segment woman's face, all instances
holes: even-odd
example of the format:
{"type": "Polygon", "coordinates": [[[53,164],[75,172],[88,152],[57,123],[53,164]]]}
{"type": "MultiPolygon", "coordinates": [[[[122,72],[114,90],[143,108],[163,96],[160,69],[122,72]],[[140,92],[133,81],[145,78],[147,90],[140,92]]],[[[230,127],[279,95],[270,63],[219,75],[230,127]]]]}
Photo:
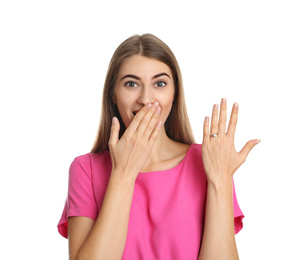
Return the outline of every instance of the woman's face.
{"type": "Polygon", "coordinates": [[[164,124],[171,110],[173,102],[175,89],[171,71],[169,67],[164,63],[157,60],[139,55],[134,55],[124,61],[120,68],[115,87],[113,101],[117,106],[123,121],[126,127],[127,128],[137,112],[146,104],[158,101],[161,108],[161,122],[164,124]]]}

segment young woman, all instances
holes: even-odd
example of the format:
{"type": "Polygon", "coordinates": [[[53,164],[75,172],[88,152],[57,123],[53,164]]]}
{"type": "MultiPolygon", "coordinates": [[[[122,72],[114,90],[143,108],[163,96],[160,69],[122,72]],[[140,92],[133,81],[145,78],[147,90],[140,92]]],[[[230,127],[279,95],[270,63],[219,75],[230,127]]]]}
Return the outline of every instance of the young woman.
{"type": "Polygon", "coordinates": [[[238,259],[235,235],[242,227],[243,214],[238,205],[234,189],[232,175],[245,160],[249,152],[260,140],[250,140],[240,152],[236,152],[234,145],[234,137],[237,120],[238,104],[233,105],[229,124],[227,129],[226,100],[222,98],[220,108],[216,103],[213,108],[211,120],[205,116],[203,144],[195,144],[186,110],[180,69],[174,55],[167,45],[151,34],[131,36],[119,46],[112,57],[107,74],[103,93],[102,114],[97,139],[91,152],[75,158],[70,167],[68,197],[58,228],[61,235],[69,238],[69,249],[70,259],[178,259],[238,259]]]}

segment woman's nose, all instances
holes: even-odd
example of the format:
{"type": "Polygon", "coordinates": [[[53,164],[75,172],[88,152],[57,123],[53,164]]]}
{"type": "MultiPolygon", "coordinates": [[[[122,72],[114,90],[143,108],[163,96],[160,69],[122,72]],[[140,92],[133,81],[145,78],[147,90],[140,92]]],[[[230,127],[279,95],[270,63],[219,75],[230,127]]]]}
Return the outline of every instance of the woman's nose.
{"type": "Polygon", "coordinates": [[[144,88],[143,88],[138,99],[138,103],[144,105],[146,105],[150,103],[154,103],[155,100],[149,90],[148,90],[144,88]]]}

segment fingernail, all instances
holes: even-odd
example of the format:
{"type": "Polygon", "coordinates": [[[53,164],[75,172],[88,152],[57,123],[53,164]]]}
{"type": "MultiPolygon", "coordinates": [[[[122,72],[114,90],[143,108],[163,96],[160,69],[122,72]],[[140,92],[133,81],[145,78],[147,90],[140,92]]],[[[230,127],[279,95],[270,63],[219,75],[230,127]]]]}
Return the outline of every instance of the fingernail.
{"type": "Polygon", "coordinates": [[[238,108],[238,103],[235,103],[234,106],[234,108],[238,108]]]}
{"type": "Polygon", "coordinates": [[[218,104],[214,104],[214,109],[217,110],[218,108],[218,104]]]}
{"type": "Polygon", "coordinates": [[[117,118],[115,117],[113,117],[112,122],[112,124],[116,124],[117,122],[117,118]]]}
{"type": "Polygon", "coordinates": [[[226,98],[222,98],[222,103],[226,103],[226,98]]]}
{"type": "Polygon", "coordinates": [[[152,106],[152,103],[149,103],[149,105],[148,103],[146,107],[149,108],[152,106]]]}
{"type": "Polygon", "coordinates": [[[158,107],[159,102],[157,100],[153,105],[154,107],[158,107]]]}
{"type": "Polygon", "coordinates": [[[159,106],[156,111],[156,114],[159,114],[161,112],[161,108],[159,106]]]}
{"type": "Polygon", "coordinates": [[[259,139],[255,141],[255,144],[258,144],[262,141],[260,140],[259,139]]]}

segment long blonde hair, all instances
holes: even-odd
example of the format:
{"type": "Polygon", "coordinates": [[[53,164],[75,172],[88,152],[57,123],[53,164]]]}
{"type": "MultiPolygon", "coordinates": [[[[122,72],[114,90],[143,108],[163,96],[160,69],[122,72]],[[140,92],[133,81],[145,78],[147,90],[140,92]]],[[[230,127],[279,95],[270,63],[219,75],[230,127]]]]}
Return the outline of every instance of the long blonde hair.
{"type": "Polygon", "coordinates": [[[155,36],[151,34],[144,34],[142,35],[135,35],[127,39],[121,43],[112,56],[108,69],[105,81],[103,93],[102,108],[100,122],[97,137],[92,149],[90,153],[99,153],[109,149],[108,144],[110,136],[112,118],[115,116],[119,119],[120,125],[120,130],[119,137],[120,139],[126,128],[115,103],[113,103],[112,98],[114,93],[115,83],[118,75],[119,69],[124,60],[134,55],[141,55],[149,58],[153,58],[166,64],[171,69],[175,88],[175,95],[172,108],[168,117],[165,123],[165,130],[168,137],[176,141],[187,144],[191,144],[194,143],[194,139],[187,113],[184,94],[181,72],[177,61],[172,51],[165,43],[155,36]]]}

